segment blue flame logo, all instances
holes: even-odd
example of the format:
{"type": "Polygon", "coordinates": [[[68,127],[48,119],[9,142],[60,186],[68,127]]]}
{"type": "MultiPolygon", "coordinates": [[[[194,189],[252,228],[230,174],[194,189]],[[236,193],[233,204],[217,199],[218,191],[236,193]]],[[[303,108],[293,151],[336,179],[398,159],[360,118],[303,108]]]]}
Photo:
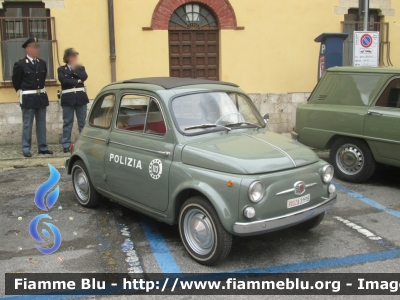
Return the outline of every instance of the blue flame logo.
{"type": "Polygon", "coordinates": [[[49,193],[46,199],[47,204],[47,208],[45,202],[45,197],[46,193],[58,183],[60,179],[60,174],[57,170],[56,168],[49,164],[50,174],[50,175],[49,179],[45,182],[37,189],[34,200],[37,207],[44,211],[47,211],[51,209],[57,200],[59,195],[59,186],[56,187],[53,191],[49,193]]]}
{"type": "MultiPolygon", "coordinates": [[[[60,178],[60,174],[57,169],[50,164],[48,164],[50,173],[49,179],[40,186],[37,190],[35,194],[34,202],[37,207],[44,211],[49,211],[53,207],[57,200],[59,195],[59,188],[58,184],[54,190],[50,192],[51,189],[59,182],[60,178]]],[[[47,222],[43,222],[50,230],[54,238],[54,245],[50,248],[43,248],[37,245],[36,244],[36,248],[43,254],[50,254],[55,252],[60,247],[62,239],[59,229],[54,225],[47,222]]],[[[38,232],[38,224],[41,219],[53,219],[47,214],[42,214],[35,217],[31,222],[29,226],[29,230],[31,237],[35,240],[40,243],[46,242],[41,237],[38,232]]],[[[46,238],[50,238],[50,232],[46,229],[42,229],[42,233],[46,238]]]]}

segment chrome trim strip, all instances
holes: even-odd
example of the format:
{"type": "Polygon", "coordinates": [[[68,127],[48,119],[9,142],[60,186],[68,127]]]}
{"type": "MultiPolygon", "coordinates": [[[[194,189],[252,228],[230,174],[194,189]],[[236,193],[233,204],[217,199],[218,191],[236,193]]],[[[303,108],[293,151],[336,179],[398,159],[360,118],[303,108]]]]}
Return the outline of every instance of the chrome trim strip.
{"type": "Polygon", "coordinates": [[[104,139],[93,137],[86,135],[82,134],[82,136],[88,138],[97,140],[106,142],[106,139],[104,139]]]}
{"type": "Polygon", "coordinates": [[[233,232],[238,235],[249,235],[258,234],[275,231],[301,223],[318,215],[330,209],[337,201],[337,194],[332,194],[328,199],[318,204],[308,208],[284,215],[273,218],[252,222],[246,223],[236,222],[233,227],[233,232]]]}
{"type": "MultiPolygon", "coordinates": [[[[294,188],[290,188],[292,189],[285,190],[276,194],[276,195],[280,195],[287,194],[293,192],[294,192],[295,189],[294,188]]],[[[318,184],[316,183],[312,183],[310,184],[306,184],[306,188],[312,187],[318,184]]]]}
{"type": "Polygon", "coordinates": [[[155,153],[166,156],[170,156],[171,153],[166,151],[159,151],[143,148],[134,146],[121,143],[120,143],[113,141],[110,140],[109,143],[111,143],[127,147],[135,149],[149,152],[154,153],[155,153]]]}
{"type": "Polygon", "coordinates": [[[291,156],[286,152],[282,149],[273,144],[270,143],[255,137],[244,133],[242,134],[244,135],[254,139],[258,140],[266,144],[267,144],[272,147],[279,151],[283,154],[288,158],[290,159],[294,166],[294,167],[298,167],[297,166],[295,162],[291,156]]]}
{"type": "Polygon", "coordinates": [[[127,203],[127,205],[136,207],[149,212],[153,214],[155,214],[164,218],[167,218],[167,215],[164,214],[154,210],[148,207],[133,201],[122,196],[120,196],[116,194],[105,190],[101,188],[97,187],[97,189],[104,193],[113,197],[116,198],[120,199],[122,203],[127,203]]]}

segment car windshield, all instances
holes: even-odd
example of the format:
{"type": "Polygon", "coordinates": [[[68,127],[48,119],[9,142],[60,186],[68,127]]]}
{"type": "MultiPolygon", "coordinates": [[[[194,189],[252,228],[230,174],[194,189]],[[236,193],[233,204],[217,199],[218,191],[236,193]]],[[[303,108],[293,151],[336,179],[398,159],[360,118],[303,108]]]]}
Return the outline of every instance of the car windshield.
{"type": "Polygon", "coordinates": [[[223,92],[210,92],[208,93],[200,93],[187,95],[175,98],[172,103],[172,109],[177,125],[181,131],[190,134],[202,133],[207,131],[235,129],[249,127],[261,127],[265,125],[257,111],[250,102],[252,101],[243,95],[237,93],[223,92]]]}

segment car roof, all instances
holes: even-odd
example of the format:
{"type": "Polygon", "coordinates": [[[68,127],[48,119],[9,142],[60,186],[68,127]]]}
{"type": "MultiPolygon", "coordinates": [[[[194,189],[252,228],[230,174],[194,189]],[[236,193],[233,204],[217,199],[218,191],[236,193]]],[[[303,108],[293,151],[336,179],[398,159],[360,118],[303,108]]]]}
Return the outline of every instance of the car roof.
{"type": "Polygon", "coordinates": [[[191,86],[209,84],[223,85],[227,86],[236,87],[240,87],[236,84],[227,82],[201,79],[186,78],[168,77],[150,77],[148,78],[139,78],[120,81],[116,82],[112,84],[108,85],[109,86],[120,84],[124,85],[125,84],[136,84],[155,85],[167,90],[187,86],[191,86]]]}
{"type": "Polygon", "coordinates": [[[380,73],[389,74],[387,73],[394,74],[400,74],[400,68],[396,67],[352,67],[349,66],[345,67],[333,67],[326,70],[329,72],[344,72],[355,73],[353,72],[360,73],[380,73]]]}

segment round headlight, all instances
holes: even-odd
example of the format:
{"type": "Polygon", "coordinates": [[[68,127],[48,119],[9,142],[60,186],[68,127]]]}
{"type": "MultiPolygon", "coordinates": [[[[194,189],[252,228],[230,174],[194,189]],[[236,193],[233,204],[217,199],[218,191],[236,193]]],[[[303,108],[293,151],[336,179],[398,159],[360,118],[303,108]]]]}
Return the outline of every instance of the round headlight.
{"type": "Polygon", "coordinates": [[[322,170],[322,179],[324,183],[329,183],[333,179],[334,171],[333,167],[330,165],[325,165],[322,170]]]}
{"type": "Polygon", "coordinates": [[[244,211],[244,215],[245,217],[250,219],[254,217],[255,215],[255,209],[252,207],[247,207],[244,211]]]}
{"type": "Polygon", "coordinates": [[[249,188],[249,198],[251,201],[256,203],[260,201],[263,197],[265,193],[265,187],[262,182],[258,181],[256,181],[252,183],[249,188]]]}

